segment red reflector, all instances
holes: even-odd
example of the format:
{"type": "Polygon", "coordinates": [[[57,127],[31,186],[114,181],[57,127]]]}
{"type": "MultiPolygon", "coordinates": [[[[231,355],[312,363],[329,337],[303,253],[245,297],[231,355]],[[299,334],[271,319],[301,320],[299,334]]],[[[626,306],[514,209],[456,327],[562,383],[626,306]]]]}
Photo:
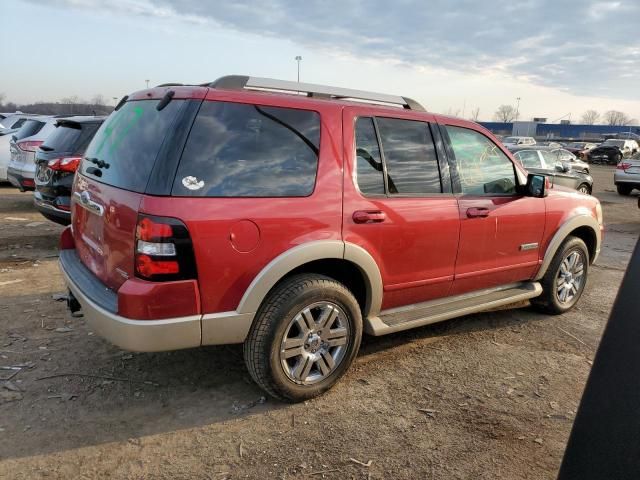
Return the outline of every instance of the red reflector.
{"type": "Polygon", "coordinates": [[[631,166],[631,164],[626,162],[620,162],[616,167],[617,169],[622,170],[626,170],[630,168],[631,166]]]}
{"type": "Polygon", "coordinates": [[[51,170],[58,171],[70,172],[72,173],[76,171],[79,165],[81,158],[79,157],[61,157],[49,161],[47,165],[51,170]]]}
{"type": "Polygon", "coordinates": [[[15,143],[21,150],[31,152],[35,152],[39,146],[44,142],[42,141],[26,141],[22,142],[15,143]]]}
{"type": "Polygon", "coordinates": [[[137,238],[144,241],[150,241],[156,238],[168,238],[172,237],[173,233],[171,225],[152,222],[154,221],[146,217],[139,220],[136,231],[137,238]]]}
{"type": "Polygon", "coordinates": [[[23,186],[30,187],[34,187],[35,185],[35,183],[33,179],[23,179],[22,184],[23,186]]]}
{"type": "Polygon", "coordinates": [[[159,261],[153,260],[149,255],[138,255],[136,258],[136,270],[141,276],[150,278],[156,275],[176,274],[179,273],[179,265],[177,261],[159,261]]]}

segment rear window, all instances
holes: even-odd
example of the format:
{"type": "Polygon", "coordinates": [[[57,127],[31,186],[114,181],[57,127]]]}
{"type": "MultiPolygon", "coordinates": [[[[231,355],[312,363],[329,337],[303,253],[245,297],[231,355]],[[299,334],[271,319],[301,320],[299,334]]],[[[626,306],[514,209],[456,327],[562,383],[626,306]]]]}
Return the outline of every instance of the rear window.
{"type": "Polygon", "coordinates": [[[85,123],[81,124],[75,123],[63,124],[57,126],[53,132],[48,136],[41,148],[46,151],[66,152],[75,153],[81,153],[86,149],[87,145],[91,138],[95,133],[100,124],[96,123],[85,123]]]}
{"type": "Polygon", "coordinates": [[[21,140],[25,138],[30,137],[36,134],[44,127],[45,123],[40,121],[34,120],[27,120],[16,134],[15,133],[16,140],[21,140]]]}
{"type": "Polygon", "coordinates": [[[160,112],[156,108],[160,100],[128,101],[104,122],[87,148],[81,167],[81,173],[103,183],[120,188],[142,193],[145,189],[156,159],[164,140],[178,113],[184,104],[184,100],[172,100],[160,112]]]}
{"type": "Polygon", "coordinates": [[[320,118],[318,113],[312,111],[225,102],[204,102],[195,121],[186,144],[173,186],[172,194],[178,196],[232,197],[297,197],[310,195],[314,190],[320,142],[320,118]]]}

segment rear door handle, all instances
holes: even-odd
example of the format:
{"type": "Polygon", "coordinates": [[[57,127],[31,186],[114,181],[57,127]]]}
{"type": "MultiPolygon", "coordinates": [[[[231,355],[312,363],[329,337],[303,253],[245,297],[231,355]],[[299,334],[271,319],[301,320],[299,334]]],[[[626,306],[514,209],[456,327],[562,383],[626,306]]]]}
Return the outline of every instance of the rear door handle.
{"type": "Polygon", "coordinates": [[[488,208],[480,207],[473,207],[467,209],[466,214],[468,218],[479,218],[488,217],[490,211],[488,208]]]}
{"type": "Polygon", "coordinates": [[[381,223],[385,221],[386,217],[385,213],[381,211],[355,211],[352,216],[353,221],[357,224],[374,223],[381,223]]]}

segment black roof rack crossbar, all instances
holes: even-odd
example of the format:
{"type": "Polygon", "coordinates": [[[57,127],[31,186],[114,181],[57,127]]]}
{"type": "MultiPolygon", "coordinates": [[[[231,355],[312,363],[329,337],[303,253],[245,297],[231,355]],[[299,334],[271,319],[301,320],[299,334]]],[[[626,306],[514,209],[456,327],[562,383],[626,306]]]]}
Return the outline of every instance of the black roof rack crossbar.
{"type": "Polygon", "coordinates": [[[386,104],[399,105],[406,109],[418,111],[425,111],[424,107],[416,101],[408,97],[343,88],[275,79],[237,75],[223,76],[212,83],[201,84],[205,86],[218,89],[236,90],[249,89],[282,91],[289,92],[306,93],[308,97],[339,99],[350,99],[367,101],[386,104]]]}

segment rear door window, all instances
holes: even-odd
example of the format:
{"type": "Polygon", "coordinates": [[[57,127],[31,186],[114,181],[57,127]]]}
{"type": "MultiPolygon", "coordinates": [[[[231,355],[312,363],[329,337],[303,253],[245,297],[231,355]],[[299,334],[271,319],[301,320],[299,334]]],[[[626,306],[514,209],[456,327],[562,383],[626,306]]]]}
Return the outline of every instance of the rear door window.
{"type": "Polygon", "coordinates": [[[173,100],[158,112],[156,108],[160,100],[128,101],[104,122],[87,148],[81,167],[81,173],[102,183],[140,193],[144,192],[157,156],[168,133],[185,101],[181,100],[173,100]]]}
{"type": "Polygon", "coordinates": [[[434,144],[428,123],[418,121],[377,117],[376,121],[378,125],[384,159],[387,169],[388,186],[390,194],[436,194],[442,192],[437,158],[434,144]]]}
{"type": "Polygon", "coordinates": [[[515,156],[525,168],[544,168],[541,161],[538,151],[532,150],[524,150],[516,153],[515,156]]]}
{"type": "Polygon", "coordinates": [[[313,192],[316,176],[320,143],[320,115],[313,111],[226,102],[209,101],[203,103],[189,135],[173,185],[172,195],[179,196],[232,197],[293,197],[308,196],[313,192]]]}

